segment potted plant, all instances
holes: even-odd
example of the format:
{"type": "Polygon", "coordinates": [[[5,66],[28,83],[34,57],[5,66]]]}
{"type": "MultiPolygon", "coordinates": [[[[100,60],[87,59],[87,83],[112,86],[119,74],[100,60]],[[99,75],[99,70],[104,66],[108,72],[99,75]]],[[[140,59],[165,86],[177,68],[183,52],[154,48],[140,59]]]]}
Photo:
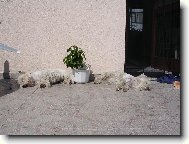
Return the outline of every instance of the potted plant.
{"type": "Polygon", "coordinates": [[[74,45],[72,46],[71,47],[67,49],[67,53],[68,53],[66,57],[63,60],[64,64],[68,67],[72,68],[74,77],[74,81],[77,83],[87,83],[89,81],[90,71],[89,66],[86,65],[85,60],[86,62],[85,52],[80,48],[74,45]]]}

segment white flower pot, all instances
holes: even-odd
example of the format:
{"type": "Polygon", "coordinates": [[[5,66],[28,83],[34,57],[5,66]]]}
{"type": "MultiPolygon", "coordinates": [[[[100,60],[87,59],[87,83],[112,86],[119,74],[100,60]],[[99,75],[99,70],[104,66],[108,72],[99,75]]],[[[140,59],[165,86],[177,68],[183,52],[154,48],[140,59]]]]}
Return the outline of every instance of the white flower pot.
{"type": "Polygon", "coordinates": [[[89,81],[90,71],[89,69],[85,70],[75,69],[73,69],[74,81],[77,83],[87,83],[89,81]]]}

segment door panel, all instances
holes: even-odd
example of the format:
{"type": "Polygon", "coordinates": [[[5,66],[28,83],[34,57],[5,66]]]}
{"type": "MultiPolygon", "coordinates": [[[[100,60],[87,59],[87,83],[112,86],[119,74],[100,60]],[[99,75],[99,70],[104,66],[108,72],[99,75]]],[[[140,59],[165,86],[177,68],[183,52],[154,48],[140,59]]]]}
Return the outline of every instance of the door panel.
{"type": "Polygon", "coordinates": [[[179,2],[172,3],[164,5],[159,5],[158,7],[158,2],[157,0],[156,5],[156,6],[154,10],[154,25],[153,36],[154,38],[153,43],[152,64],[153,67],[170,71],[177,73],[181,72],[180,71],[180,6],[179,2]]]}
{"type": "Polygon", "coordinates": [[[126,60],[126,68],[128,68],[131,66],[135,66],[139,68],[141,68],[144,64],[144,45],[143,34],[144,36],[143,29],[143,11],[144,13],[143,6],[143,1],[141,0],[128,0],[127,3],[127,29],[126,33],[127,37],[127,41],[126,60]]]}

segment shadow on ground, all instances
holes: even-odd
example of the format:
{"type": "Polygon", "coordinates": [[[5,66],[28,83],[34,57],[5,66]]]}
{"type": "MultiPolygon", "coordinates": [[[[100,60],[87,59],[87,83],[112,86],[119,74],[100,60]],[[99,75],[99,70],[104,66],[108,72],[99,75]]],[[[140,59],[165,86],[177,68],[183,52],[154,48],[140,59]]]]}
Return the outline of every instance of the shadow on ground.
{"type": "Polygon", "coordinates": [[[16,80],[14,79],[0,79],[0,97],[4,96],[13,92],[19,89],[19,86],[16,80]]]}

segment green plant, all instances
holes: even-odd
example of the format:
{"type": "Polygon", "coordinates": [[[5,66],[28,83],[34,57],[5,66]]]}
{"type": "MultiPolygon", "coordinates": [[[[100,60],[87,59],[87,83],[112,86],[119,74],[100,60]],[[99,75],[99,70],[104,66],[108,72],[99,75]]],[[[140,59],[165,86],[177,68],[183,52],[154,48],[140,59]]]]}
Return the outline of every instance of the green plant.
{"type": "Polygon", "coordinates": [[[67,49],[68,54],[63,60],[64,64],[68,67],[66,68],[71,67],[73,69],[83,68],[85,64],[85,60],[86,60],[84,51],[80,48],[74,45],[67,49]]]}

